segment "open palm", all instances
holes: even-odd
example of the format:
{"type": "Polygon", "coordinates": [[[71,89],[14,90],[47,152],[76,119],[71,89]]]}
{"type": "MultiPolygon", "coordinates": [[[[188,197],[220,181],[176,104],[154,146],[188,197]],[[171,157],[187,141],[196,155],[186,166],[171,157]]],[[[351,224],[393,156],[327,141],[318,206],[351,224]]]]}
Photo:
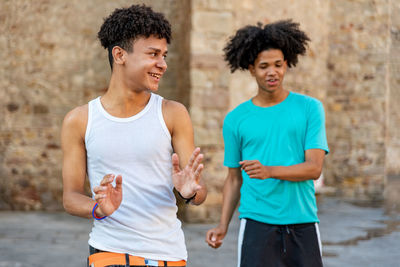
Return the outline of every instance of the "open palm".
{"type": "Polygon", "coordinates": [[[178,192],[185,198],[189,198],[193,196],[197,191],[201,189],[201,187],[199,184],[201,173],[204,167],[201,163],[203,156],[200,152],[200,148],[196,148],[193,153],[187,165],[182,169],[180,168],[179,163],[179,157],[175,152],[172,156],[172,160],[173,170],[172,177],[173,183],[178,192]]]}

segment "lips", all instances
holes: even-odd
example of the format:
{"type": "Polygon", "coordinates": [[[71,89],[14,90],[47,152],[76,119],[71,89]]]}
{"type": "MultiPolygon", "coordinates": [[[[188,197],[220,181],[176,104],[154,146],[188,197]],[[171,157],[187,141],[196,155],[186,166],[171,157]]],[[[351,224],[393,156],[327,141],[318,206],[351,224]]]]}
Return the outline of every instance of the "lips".
{"type": "Polygon", "coordinates": [[[162,74],[157,73],[153,73],[149,72],[149,75],[157,79],[158,80],[161,78],[162,74]]]}
{"type": "Polygon", "coordinates": [[[266,81],[268,85],[273,86],[278,84],[278,79],[269,79],[266,81]]]}

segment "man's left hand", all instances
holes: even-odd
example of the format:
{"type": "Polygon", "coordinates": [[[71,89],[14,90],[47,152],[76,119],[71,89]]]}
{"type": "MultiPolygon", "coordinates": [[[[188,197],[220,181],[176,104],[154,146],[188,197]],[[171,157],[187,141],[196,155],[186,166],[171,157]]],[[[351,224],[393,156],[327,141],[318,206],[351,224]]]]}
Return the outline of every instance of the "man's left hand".
{"type": "Polygon", "coordinates": [[[196,148],[193,152],[191,156],[187,165],[182,169],[180,168],[178,155],[175,152],[172,156],[173,173],[172,176],[173,183],[176,189],[181,195],[183,197],[188,199],[192,197],[202,188],[199,182],[201,177],[201,173],[204,167],[201,163],[204,156],[200,152],[200,148],[196,148]]]}
{"type": "Polygon", "coordinates": [[[269,170],[267,166],[262,165],[259,161],[260,160],[246,160],[238,162],[241,166],[241,170],[244,170],[250,178],[261,179],[266,179],[271,177],[271,175],[269,170]]]}

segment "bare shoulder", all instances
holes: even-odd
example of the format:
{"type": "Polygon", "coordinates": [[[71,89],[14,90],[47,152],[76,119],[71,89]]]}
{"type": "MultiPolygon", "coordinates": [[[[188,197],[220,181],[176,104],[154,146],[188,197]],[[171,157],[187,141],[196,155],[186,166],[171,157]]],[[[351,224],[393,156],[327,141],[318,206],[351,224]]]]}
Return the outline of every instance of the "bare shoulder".
{"type": "Polygon", "coordinates": [[[162,110],[163,116],[168,129],[169,129],[170,133],[173,133],[174,129],[183,123],[184,124],[191,124],[189,113],[186,107],[182,104],[176,101],[163,99],[162,110]]]}
{"type": "Polygon", "coordinates": [[[163,99],[163,103],[162,108],[164,119],[167,121],[172,121],[185,118],[185,117],[189,117],[189,113],[184,105],[176,101],[163,99]]]}
{"type": "Polygon", "coordinates": [[[79,134],[80,135],[84,136],[85,131],[86,129],[88,118],[88,104],[84,104],[86,105],[79,106],[75,108],[68,112],[64,118],[62,132],[68,131],[73,131],[79,134]]]}
{"type": "Polygon", "coordinates": [[[185,106],[182,104],[176,101],[171,100],[163,99],[163,112],[165,112],[167,114],[173,115],[184,114],[184,113],[188,114],[188,112],[185,106]]]}

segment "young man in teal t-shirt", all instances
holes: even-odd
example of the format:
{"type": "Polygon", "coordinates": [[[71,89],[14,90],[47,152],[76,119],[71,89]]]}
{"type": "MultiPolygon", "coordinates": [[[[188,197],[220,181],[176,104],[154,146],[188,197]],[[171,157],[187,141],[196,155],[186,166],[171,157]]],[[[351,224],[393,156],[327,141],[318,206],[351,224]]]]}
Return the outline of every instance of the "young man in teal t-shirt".
{"type": "Polygon", "coordinates": [[[265,25],[247,26],[238,30],[225,47],[225,58],[230,66],[232,72],[238,69],[250,71],[258,86],[257,96],[241,104],[228,114],[224,120],[223,133],[225,145],[225,154],[224,163],[229,169],[223,192],[224,194],[220,224],[207,232],[206,241],[212,248],[218,248],[227,232],[232,215],[240,198],[239,210],[241,222],[239,234],[238,267],[294,266],[322,266],[321,249],[318,226],[317,210],[313,180],[318,179],[321,173],[325,155],[329,152],[326,138],[324,109],[321,102],[317,99],[284,89],[283,82],[287,67],[295,66],[298,61],[298,55],[304,55],[309,37],[299,29],[299,24],[287,20],[265,25]]]}

